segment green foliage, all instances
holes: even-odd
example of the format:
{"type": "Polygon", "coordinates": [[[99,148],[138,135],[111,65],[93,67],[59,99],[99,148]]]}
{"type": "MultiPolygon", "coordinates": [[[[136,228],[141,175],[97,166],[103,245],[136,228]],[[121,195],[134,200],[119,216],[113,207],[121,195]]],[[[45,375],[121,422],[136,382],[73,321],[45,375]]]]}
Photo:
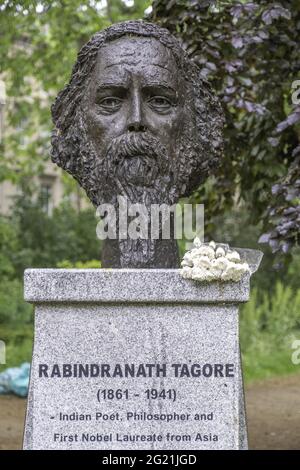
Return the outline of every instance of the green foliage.
{"type": "Polygon", "coordinates": [[[134,18],[142,18],[150,1],[136,0],[129,7],[123,0],[107,0],[107,6],[101,6],[101,2],[90,0],[27,0],[21,1],[5,0],[0,3],[0,53],[1,61],[0,76],[6,83],[8,102],[6,107],[4,149],[0,157],[0,180],[7,179],[18,182],[20,176],[36,174],[42,171],[44,161],[49,157],[50,132],[52,127],[50,113],[50,106],[58,92],[68,81],[77,53],[82,46],[93,34],[114,22],[134,18]]]}
{"type": "MultiPolygon", "coordinates": [[[[262,350],[258,351],[253,351],[243,354],[242,353],[243,370],[243,374],[245,382],[248,383],[258,380],[263,380],[278,375],[295,374],[299,372],[299,366],[296,366],[292,363],[291,358],[292,350],[288,348],[284,350],[274,350],[268,353],[262,350]]],[[[267,341],[268,337],[264,340],[267,341]]]]}
{"type": "Polygon", "coordinates": [[[274,228],[261,239],[269,243],[273,251],[287,253],[293,245],[297,245],[300,228],[300,166],[299,155],[300,103],[292,104],[293,82],[299,78],[300,46],[300,4],[298,0],[284,0],[275,2],[268,0],[240,1],[224,1],[154,0],[151,20],[158,22],[180,38],[188,53],[201,68],[201,74],[210,81],[221,99],[226,118],[225,137],[225,157],[218,174],[199,189],[194,199],[204,204],[208,224],[206,232],[210,234],[212,216],[222,213],[230,213],[233,207],[243,202],[254,226],[263,219],[274,228]]]}
{"type": "MultiPolygon", "coordinates": [[[[249,248],[261,250],[262,246],[258,244],[259,233],[262,228],[262,223],[258,224],[254,224],[246,207],[242,206],[233,210],[229,213],[213,217],[210,221],[210,230],[212,239],[218,242],[227,243],[232,247],[249,248]]],[[[271,251],[268,247],[264,247],[263,254],[263,258],[259,269],[255,274],[251,281],[252,285],[259,287],[259,292],[272,292],[275,286],[277,280],[282,280],[286,278],[287,274],[287,265],[277,265],[274,270],[274,257],[271,251]]],[[[297,260],[291,260],[291,264],[297,264],[297,260]]]]}
{"type": "Polygon", "coordinates": [[[262,378],[278,373],[297,372],[297,366],[292,364],[291,357],[293,351],[291,347],[293,339],[300,338],[300,288],[296,291],[289,287],[285,287],[282,283],[278,281],[272,294],[265,292],[262,297],[257,288],[252,289],[250,301],[244,305],[240,315],[240,332],[242,352],[245,372],[247,380],[262,378]]]}
{"type": "Polygon", "coordinates": [[[15,273],[15,269],[12,262],[11,258],[11,254],[17,251],[18,247],[18,243],[16,234],[13,226],[6,217],[0,216],[0,279],[4,277],[7,278],[12,278],[15,273]]]}
{"type": "Polygon", "coordinates": [[[0,337],[6,344],[7,367],[19,365],[22,361],[31,361],[33,328],[33,306],[23,301],[23,286],[22,281],[24,269],[30,267],[101,268],[101,263],[95,258],[100,257],[100,243],[96,236],[96,219],[93,210],[84,210],[78,213],[73,207],[66,203],[54,210],[52,217],[47,216],[40,208],[39,202],[34,202],[29,196],[17,198],[13,214],[10,218],[0,217],[0,280],[0,337]]]}
{"type": "MultiPolygon", "coordinates": [[[[293,259],[291,263],[289,264],[284,280],[285,283],[290,286],[295,290],[299,288],[300,280],[299,282],[300,270],[300,250],[299,248],[294,250],[293,259]]],[[[300,316],[300,311],[299,314],[300,316]]]]}
{"type": "Polygon", "coordinates": [[[101,262],[97,260],[92,260],[85,262],[80,262],[80,261],[73,263],[68,260],[63,260],[57,264],[57,267],[60,268],[68,269],[72,268],[81,269],[97,269],[101,268],[101,262]]]}
{"type": "Polygon", "coordinates": [[[8,367],[13,367],[18,366],[25,361],[30,362],[32,358],[33,334],[33,323],[29,324],[18,324],[18,325],[10,323],[3,325],[5,324],[0,323],[0,336],[3,341],[5,341],[6,347],[6,364],[0,366],[0,372],[8,367]]]}
{"type": "Polygon", "coordinates": [[[32,306],[29,304],[24,302],[23,297],[23,287],[22,282],[17,279],[12,280],[2,279],[0,285],[0,324],[25,324],[31,322],[32,306]]]}
{"type": "Polygon", "coordinates": [[[18,276],[22,277],[24,269],[31,267],[56,267],[60,261],[67,259],[72,263],[80,261],[83,263],[94,259],[100,258],[101,243],[96,236],[96,225],[97,221],[93,209],[88,209],[77,212],[69,203],[65,203],[54,209],[52,216],[50,217],[42,211],[38,202],[34,202],[29,195],[18,198],[16,202],[12,216],[11,223],[18,239],[18,250],[11,253],[11,260],[18,276]]]}

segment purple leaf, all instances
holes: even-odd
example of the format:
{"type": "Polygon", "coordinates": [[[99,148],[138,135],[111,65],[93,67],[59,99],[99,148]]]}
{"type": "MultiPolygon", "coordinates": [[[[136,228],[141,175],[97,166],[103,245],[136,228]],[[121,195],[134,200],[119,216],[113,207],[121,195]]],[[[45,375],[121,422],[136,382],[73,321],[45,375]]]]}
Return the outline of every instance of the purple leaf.
{"type": "Polygon", "coordinates": [[[278,251],[279,247],[279,241],[276,239],[270,239],[269,244],[273,253],[277,251],[278,251]]]}
{"type": "Polygon", "coordinates": [[[216,65],[214,63],[210,62],[206,62],[206,67],[211,70],[214,71],[218,70],[217,69],[216,65]]]}
{"type": "Polygon", "coordinates": [[[283,211],[283,213],[285,216],[292,214],[296,212],[296,208],[292,207],[288,208],[283,211]]]}
{"type": "Polygon", "coordinates": [[[281,17],[282,17],[289,20],[291,19],[291,15],[290,11],[278,5],[279,6],[268,8],[270,9],[265,10],[263,14],[262,15],[262,19],[264,23],[268,25],[272,24],[273,20],[275,20],[281,17]]]}
{"type": "Polygon", "coordinates": [[[234,17],[238,19],[242,14],[243,12],[242,5],[238,5],[233,7],[230,9],[230,14],[234,17]]]}
{"type": "Polygon", "coordinates": [[[277,147],[280,141],[280,139],[279,138],[275,138],[271,137],[267,139],[271,146],[273,147],[277,147]]]}
{"type": "Polygon", "coordinates": [[[244,43],[242,38],[240,37],[233,37],[231,41],[234,48],[238,49],[243,47],[244,43]]]}
{"type": "Polygon", "coordinates": [[[282,185],[278,184],[276,184],[272,186],[272,194],[275,195],[280,194],[278,193],[282,192],[282,185]]]}
{"type": "Polygon", "coordinates": [[[294,157],[298,154],[300,153],[300,145],[299,145],[293,150],[292,155],[294,157]]]}
{"type": "Polygon", "coordinates": [[[233,94],[237,89],[237,87],[235,86],[231,86],[233,87],[228,87],[225,89],[225,93],[228,95],[233,94]]]}
{"type": "Polygon", "coordinates": [[[259,32],[257,33],[260,38],[263,39],[268,39],[269,37],[269,33],[263,30],[259,30],[261,31],[257,31],[259,32]]]}
{"type": "Polygon", "coordinates": [[[281,247],[283,253],[287,254],[291,247],[292,247],[292,243],[290,242],[286,242],[282,245],[282,249],[281,247]]]}
{"type": "Polygon", "coordinates": [[[240,60],[233,60],[233,61],[225,63],[225,69],[229,72],[236,72],[242,68],[243,66],[243,62],[240,60]]]}
{"type": "Polygon", "coordinates": [[[239,19],[241,15],[245,12],[250,13],[255,11],[258,7],[259,6],[251,2],[243,5],[237,5],[231,8],[230,10],[230,14],[234,17],[238,19],[239,19]]]}
{"type": "Polygon", "coordinates": [[[266,233],[266,234],[261,235],[258,241],[258,243],[268,243],[270,238],[270,234],[266,233]]]}
{"type": "Polygon", "coordinates": [[[280,133],[289,127],[300,121],[300,111],[298,107],[297,110],[295,111],[294,111],[283,121],[278,124],[275,130],[275,132],[280,133]]]}
{"type": "Polygon", "coordinates": [[[293,189],[289,189],[286,198],[287,201],[291,201],[296,198],[298,197],[299,193],[299,191],[295,188],[291,188],[293,189]]]}

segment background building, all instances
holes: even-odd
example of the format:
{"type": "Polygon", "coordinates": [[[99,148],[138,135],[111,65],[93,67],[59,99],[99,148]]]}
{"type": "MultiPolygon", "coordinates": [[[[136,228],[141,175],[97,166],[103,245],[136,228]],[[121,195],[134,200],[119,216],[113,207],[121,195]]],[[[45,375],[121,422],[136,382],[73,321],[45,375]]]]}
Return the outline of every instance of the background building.
{"type": "MultiPolygon", "coordinates": [[[[40,201],[41,206],[44,212],[51,216],[53,209],[58,206],[67,197],[76,209],[80,210],[89,206],[88,201],[83,192],[76,184],[72,192],[68,191],[68,195],[66,196],[66,185],[63,183],[66,177],[62,172],[49,158],[43,165],[43,171],[38,173],[31,177],[28,181],[29,186],[34,198],[40,201]]],[[[0,214],[5,215],[9,215],[14,204],[15,198],[21,194],[21,189],[19,185],[12,182],[11,178],[4,178],[0,183],[0,214]]],[[[9,101],[6,95],[5,81],[2,79],[0,82],[0,143],[3,162],[7,157],[5,151],[4,138],[5,134],[5,130],[9,130],[5,124],[5,111],[9,101]]],[[[23,124],[21,123],[18,128],[18,132],[20,132],[20,145],[25,147],[28,142],[27,136],[22,136],[23,124]]]]}

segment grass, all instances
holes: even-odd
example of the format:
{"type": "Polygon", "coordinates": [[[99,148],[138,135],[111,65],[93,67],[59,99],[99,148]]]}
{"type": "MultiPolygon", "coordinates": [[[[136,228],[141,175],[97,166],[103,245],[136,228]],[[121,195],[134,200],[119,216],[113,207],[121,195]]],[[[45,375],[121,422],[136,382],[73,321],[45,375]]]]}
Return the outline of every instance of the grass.
{"type": "Polygon", "coordinates": [[[250,301],[242,307],[240,317],[240,332],[243,366],[245,381],[249,382],[270,377],[276,375],[283,375],[291,373],[300,373],[300,366],[292,364],[292,343],[294,339],[300,339],[300,290],[295,290],[290,287],[285,286],[280,282],[277,283],[272,294],[266,293],[260,295],[256,288],[252,290],[250,301]]]}
{"type": "Polygon", "coordinates": [[[300,365],[294,365],[291,360],[291,350],[280,351],[269,353],[262,353],[264,352],[257,353],[255,352],[242,354],[243,374],[245,383],[248,384],[255,381],[269,378],[275,376],[283,376],[283,375],[300,373],[300,365]]]}
{"type": "Polygon", "coordinates": [[[14,367],[19,365],[24,362],[30,362],[32,357],[33,333],[33,324],[27,324],[23,326],[17,326],[13,324],[5,326],[0,325],[0,335],[1,339],[5,342],[6,348],[6,364],[0,364],[0,373],[4,370],[9,367],[14,367]]]}

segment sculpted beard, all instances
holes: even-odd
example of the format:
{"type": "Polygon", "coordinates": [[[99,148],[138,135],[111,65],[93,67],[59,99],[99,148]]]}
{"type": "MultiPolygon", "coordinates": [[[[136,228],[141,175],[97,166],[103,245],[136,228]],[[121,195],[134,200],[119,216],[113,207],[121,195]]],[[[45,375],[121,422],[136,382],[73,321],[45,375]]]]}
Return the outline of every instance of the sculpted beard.
{"type": "MultiPolygon", "coordinates": [[[[154,136],[148,132],[128,132],[112,140],[106,148],[96,148],[87,133],[82,119],[78,119],[76,129],[71,134],[78,136],[79,147],[76,153],[76,161],[80,168],[72,173],[80,176],[79,181],[86,191],[88,196],[95,206],[105,203],[114,205],[118,215],[118,196],[125,196],[129,203],[144,203],[150,216],[151,204],[165,204],[172,205],[177,201],[182,190],[182,186],[190,174],[195,144],[191,134],[193,128],[188,121],[183,125],[180,137],[173,143],[173,147],[177,151],[173,153],[154,136]]],[[[109,240],[118,252],[119,267],[133,266],[138,267],[144,267],[147,263],[155,265],[159,240],[145,239],[141,238],[133,239],[128,239],[109,240]]],[[[103,259],[110,259],[109,245],[103,245],[103,259]]],[[[117,217],[117,234],[119,229],[119,222],[117,217]]],[[[164,243],[161,247],[163,253],[164,243]]]]}
{"type": "MultiPolygon", "coordinates": [[[[129,132],[112,140],[107,149],[102,149],[100,156],[88,139],[86,133],[81,146],[80,156],[86,168],[83,174],[89,174],[89,179],[81,183],[96,206],[105,203],[109,203],[117,206],[117,196],[121,195],[128,198],[128,203],[144,203],[150,215],[152,204],[173,204],[177,198],[176,179],[176,165],[169,154],[166,147],[162,145],[158,139],[147,132],[129,132]]],[[[118,240],[118,247],[120,259],[120,267],[131,265],[142,268],[146,260],[150,261],[154,257],[157,240],[145,239],[132,239],[128,238],[124,240],[118,240]]],[[[119,221],[117,220],[117,231],[119,221]]]]}
{"type": "Polygon", "coordinates": [[[107,150],[106,157],[107,163],[117,180],[123,185],[135,186],[148,188],[154,185],[158,177],[162,176],[168,172],[168,162],[167,151],[165,147],[161,145],[157,139],[148,133],[129,132],[114,139],[107,150]]]}
{"type": "Polygon", "coordinates": [[[147,132],[129,132],[113,139],[106,149],[96,149],[85,133],[80,146],[80,156],[86,168],[83,174],[89,173],[89,179],[81,183],[96,206],[102,203],[115,203],[117,195],[122,195],[128,198],[131,203],[143,203],[147,206],[153,203],[171,203],[175,199],[176,187],[175,168],[176,164],[168,153],[167,148],[154,136],[147,132]]]}

